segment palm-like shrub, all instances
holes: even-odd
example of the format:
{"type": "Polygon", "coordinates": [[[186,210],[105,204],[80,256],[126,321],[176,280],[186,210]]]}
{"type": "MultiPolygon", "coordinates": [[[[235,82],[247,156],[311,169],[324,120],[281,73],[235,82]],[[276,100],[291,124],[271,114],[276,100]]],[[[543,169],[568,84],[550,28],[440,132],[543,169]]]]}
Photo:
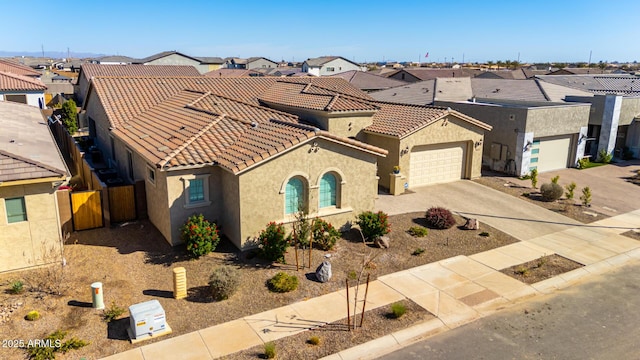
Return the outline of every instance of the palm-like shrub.
{"type": "Polygon", "coordinates": [[[449,210],[441,207],[433,207],[428,209],[426,213],[426,220],[428,225],[433,228],[438,229],[448,229],[455,225],[456,223],[455,219],[452,214],[449,210]]]}
{"type": "Polygon", "coordinates": [[[211,223],[201,214],[194,214],[188,218],[186,223],[180,228],[182,240],[186,243],[188,252],[193,256],[197,258],[207,254],[212,251],[214,251],[220,240],[217,227],[215,223],[211,223]]]}

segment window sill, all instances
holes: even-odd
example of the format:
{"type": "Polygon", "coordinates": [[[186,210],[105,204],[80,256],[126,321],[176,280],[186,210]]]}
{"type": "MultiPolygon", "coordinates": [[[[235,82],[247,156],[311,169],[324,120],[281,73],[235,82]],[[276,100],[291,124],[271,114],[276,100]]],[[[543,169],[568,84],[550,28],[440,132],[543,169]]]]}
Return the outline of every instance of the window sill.
{"type": "Polygon", "coordinates": [[[201,201],[203,202],[199,202],[186,204],[184,206],[185,209],[190,209],[194,208],[205,207],[211,205],[211,201],[201,201]]]}
{"type": "MultiPolygon", "coordinates": [[[[339,208],[333,207],[321,208],[317,213],[308,214],[308,219],[319,218],[347,213],[353,212],[353,209],[350,207],[339,208]]],[[[288,224],[293,223],[297,220],[295,214],[289,214],[285,215],[283,219],[276,221],[279,223],[288,224]]]]}

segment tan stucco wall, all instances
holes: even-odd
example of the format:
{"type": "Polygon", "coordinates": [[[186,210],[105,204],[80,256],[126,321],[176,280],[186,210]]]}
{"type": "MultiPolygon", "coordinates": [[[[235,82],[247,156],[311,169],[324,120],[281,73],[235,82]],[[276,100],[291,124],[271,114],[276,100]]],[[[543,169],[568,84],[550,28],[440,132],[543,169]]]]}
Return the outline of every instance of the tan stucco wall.
{"type": "Polygon", "coordinates": [[[402,139],[393,138],[367,133],[367,143],[389,150],[387,157],[380,159],[378,165],[378,174],[380,178],[380,185],[389,188],[389,178],[388,174],[392,172],[394,166],[399,165],[401,169],[401,174],[410,177],[410,158],[412,149],[416,146],[467,142],[465,172],[465,178],[476,178],[481,176],[482,156],[482,146],[475,151],[472,144],[483,139],[484,135],[484,130],[463,120],[450,115],[446,118],[447,122],[445,126],[445,119],[440,120],[402,139]],[[400,157],[400,151],[408,148],[408,152],[400,157]]]}
{"type": "Polygon", "coordinates": [[[0,186],[0,248],[0,272],[45,264],[61,260],[62,253],[58,215],[55,192],[50,182],[36,184],[9,186],[0,186]],[[8,224],[4,199],[24,196],[28,221],[8,224]]]}
{"type": "Polygon", "coordinates": [[[330,114],[332,115],[322,120],[325,129],[333,134],[344,137],[353,137],[359,140],[364,140],[365,136],[362,132],[362,130],[373,123],[372,115],[360,116],[339,116],[339,114],[330,114]]]}
{"type": "Polygon", "coordinates": [[[623,98],[621,106],[621,111],[619,121],[619,126],[630,125],[634,119],[640,115],[640,97],[631,97],[627,98],[623,98]]]}
{"type": "Polygon", "coordinates": [[[316,138],[284,154],[239,175],[240,217],[240,238],[230,238],[238,246],[248,248],[252,246],[251,242],[270,221],[286,222],[294,219],[285,215],[285,201],[284,186],[291,177],[298,176],[305,178],[308,183],[308,210],[311,217],[319,216],[338,227],[346,226],[355,219],[355,215],[361,211],[372,210],[377,193],[376,156],[323,139],[316,138]],[[318,209],[320,178],[327,172],[336,172],[339,183],[338,209],[318,209]],[[313,150],[313,142],[318,143],[318,152],[313,150]]]}
{"type": "Polygon", "coordinates": [[[578,134],[581,127],[586,127],[588,124],[588,120],[590,112],[590,106],[588,105],[578,105],[529,108],[526,120],[526,132],[533,132],[535,138],[553,136],[572,134],[578,134]]]}

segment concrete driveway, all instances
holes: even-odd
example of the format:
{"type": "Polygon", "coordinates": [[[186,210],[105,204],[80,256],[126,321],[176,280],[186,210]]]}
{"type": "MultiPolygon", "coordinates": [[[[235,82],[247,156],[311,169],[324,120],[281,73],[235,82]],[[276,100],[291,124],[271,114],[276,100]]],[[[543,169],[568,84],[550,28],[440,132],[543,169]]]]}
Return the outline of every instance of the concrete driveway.
{"type": "Polygon", "coordinates": [[[429,208],[435,206],[441,206],[463,216],[476,218],[485,223],[511,235],[521,240],[526,240],[567,229],[573,226],[582,224],[574,220],[512,196],[468,180],[462,180],[457,182],[428,186],[415,189],[413,193],[404,194],[399,196],[380,194],[376,202],[376,210],[381,210],[391,215],[418,211],[425,212],[429,208]]]}
{"type": "MultiPolygon", "coordinates": [[[[549,182],[552,177],[560,175],[559,183],[564,186],[572,182],[577,183],[576,196],[576,200],[580,197],[582,187],[589,186],[593,195],[592,208],[597,211],[610,216],[616,216],[640,208],[640,186],[627,182],[624,178],[635,175],[640,168],[640,160],[631,160],[583,170],[573,169],[566,169],[539,174],[539,186],[544,183],[549,182]]],[[[526,184],[530,184],[529,180],[526,184]]]]}

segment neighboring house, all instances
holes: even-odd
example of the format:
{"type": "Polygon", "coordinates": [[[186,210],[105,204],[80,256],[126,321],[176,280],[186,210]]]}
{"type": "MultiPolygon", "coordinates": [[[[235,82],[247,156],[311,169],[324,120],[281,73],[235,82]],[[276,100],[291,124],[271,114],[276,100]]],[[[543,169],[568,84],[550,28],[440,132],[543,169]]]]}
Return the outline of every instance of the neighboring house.
{"type": "Polygon", "coordinates": [[[157,77],[170,76],[201,76],[200,72],[195,67],[188,65],[143,65],[139,64],[121,65],[83,64],[78,79],[78,92],[76,95],[79,105],[83,104],[91,79],[98,76],[153,76],[157,77]]]}
{"type": "Polygon", "coordinates": [[[202,62],[199,58],[192,57],[176,51],[164,51],[145,58],[134,60],[132,64],[151,65],[175,65],[192,66],[196,68],[201,74],[210,71],[209,64],[202,64],[202,62]]]}
{"type": "Polygon", "coordinates": [[[538,75],[545,75],[550,72],[546,70],[534,70],[522,68],[515,70],[506,70],[488,71],[484,71],[476,75],[475,78],[494,79],[500,79],[521,80],[530,79],[538,75]]]}
{"type": "Polygon", "coordinates": [[[239,69],[220,68],[220,69],[211,71],[202,75],[209,77],[244,77],[253,76],[251,77],[260,76],[264,76],[264,74],[254,70],[243,69],[239,69]]]}
{"type": "Polygon", "coordinates": [[[227,78],[211,77],[166,77],[162,79],[147,77],[95,77],[91,83],[86,103],[90,134],[121,174],[129,174],[132,181],[146,179],[146,195],[149,218],[171,245],[181,243],[178,230],[190,214],[198,212],[221,225],[223,233],[240,249],[252,248],[260,231],[271,221],[291,223],[300,208],[313,217],[322,217],[340,227],[348,227],[360,211],[372,210],[379,185],[398,193],[405,188],[480,176],[483,135],[491,127],[451,109],[378,102],[340,78],[294,78],[260,77],[227,78]],[[402,166],[401,174],[391,174],[394,166],[402,166]]]}
{"type": "Polygon", "coordinates": [[[325,56],[321,57],[307,59],[302,66],[302,71],[317,76],[335,75],[342,72],[354,70],[362,71],[366,71],[366,67],[363,68],[361,65],[342,57],[338,56],[325,56]]]}
{"type": "Polygon", "coordinates": [[[437,78],[454,77],[473,77],[482,73],[481,70],[461,68],[463,69],[445,69],[423,68],[405,68],[388,75],[387,77],[407,82],[415,82],[427,80],[432,80],[437,78]]]}
{"type": "Polygon", "coordinates": [[[69,179],[69,173],[47,125],[47,120],[38,108],[22,104],[7,102],[0,102],[0,117],[3,123],[3,129],[0,133],[0,245],[3,249],[0,253],[0,272],[20,269],[60,261],[62,257],[62,245],[61,226],[58,213],[56,189],[60,184],[69,179]]]}
{"type": "Polygon", "coordinates": [[[200,69],[201,73],[204,73],[212,71],[217,70],[224,67],[225,61],[225,60],[219,57],[197,57],[198,60],[200,60],[200,68],[206,68],[204,71],[200,69]]]}
{"type": "Polygon", "coordinates": [[[39,79],[43,75],[39,72],[28,66],[24,65],[8,60],[0,59],[0,72],[6,72],[24,76],[29,77],[35,79],[39,79]]]}
{"type": "Polygon", "coordinates": [[[133,63],[136,59],[126,56],[117,55],[114,55],[110,56],[105,56],[97,58],[90,60],[90,62],[95,64],[110,65],[124,65],[133,63]]]}
{"type": "Polygon", "coordinates": [[[380,76],[357,70],[352,70],[330,76],[343,78],[359,89],[368,92],[377,91],[399,86],[407,84],[405,82],[380,76]]]}
{"type": "Polygon", "coordinates": [[[590,68],[565,68],[559,69],[549,72],[544,75],[550,75],[554,76],[559,75],[583,75],[604,74],[608,74],[612,73],[612,70],[605,69],[601,69],[597,67],[590,68]]]}
{"type": "Polygon", "coordinates": [[[278,63],[266,58],[262,57],[251,57],[246,59],[242,58],[227,58],[225,61],[225,67],[229,69],[244,69],[248,70],[259,69],[269,69],[276,68],[280,65],[278,63]]]}
{"type": "Polygon", "coordinates": [[[47,88],[41,81],[28,77],[11,73],[0,71],[0,101],[15,102],[37,107],[44,108],[45,102],[44,93],[47,88]]]}
{"type": "Polygon", "coordinates": [[[384,90],[369,93],[370,96],[377,100],[381,101],[417,105],[432,105],[435,94],[435,80],[427,80],[423,81],[410,83],[384,90]]]}

